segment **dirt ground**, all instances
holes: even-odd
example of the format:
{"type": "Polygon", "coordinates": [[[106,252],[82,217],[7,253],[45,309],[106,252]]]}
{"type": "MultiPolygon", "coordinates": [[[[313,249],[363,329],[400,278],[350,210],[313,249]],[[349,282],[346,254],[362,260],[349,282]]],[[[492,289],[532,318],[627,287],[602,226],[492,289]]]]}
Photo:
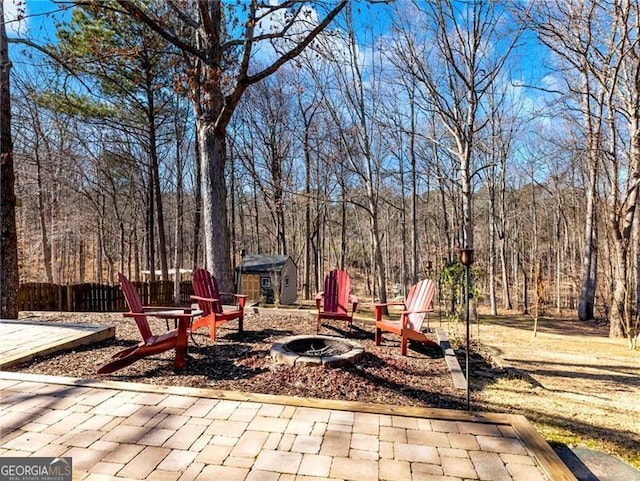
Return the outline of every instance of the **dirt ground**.
{"type": "MultiPolygon", "coordinates": [[[[606,326],[565,319],[544,318],[539,321],[537,337],[533,336],[532,318],[517,316],[481,317],[480,325],[472,325],[471,403],[474,410],[524,414],[549,442],[590,448],[616,455],[640,469],[640,351],[630,351],[624,339],[608,339],[606,326]]],[[[246,315],[244,335],[238,336],[235,322],[224,324],[214,345],[203,330],[195,335],[196,345],[190,344],[187,368],[177,375],[172,369],[172,352],[163,353],[138,362],[102,379],[203,387],[285,395],[458,409],[465,409],[465,392],[455,388],[440,351],[411,344],[407,358],[400,356],[398,340],[389,334],[382,346],[374,346],[372,322],[355,322],[351,333],[342,322],[328,323],[320,333],[348,337],[364,346],[366,355],[363,361],[347,368],[298,367],[275,364],[268,354],[273,342],[289,335],[315,333],[315,320],[306,312],[261,310],[246,315]]],[[[26,372],[83,377],[99,377],[94,372],[116,352],[137,342],[140,338],[133,322],[118,314],[22,313],[24,317],[47,319],[52,322],[78,322],[116,325],[116,339],[46,357],[15,368],[26,372]]],[[[432,315],[431,325],[440,325],[449,331],[453,344],[465,335],[463,326],[432,315]]],[[[151,327],[160,332],[166,329],[163,321],[153,321],[151,327]]],[[[458,357],[464,361],[462,349],[458,357]]]]}
{"type": "MultiPolygon", "coordinates": [[[[321,334],[347,337],[365,348],[365,358],[354,365],[341,368],[305,367],[277,364],[270,357],[271,345],[287,336],[316,333],[315,318],[307,311],[295,311],[260,309],[257,314],[251,308],[245,316],[243,335],[238,334],[236,321],[227,322],[218,331],[216,343],[210,341],[207,328],[198,330],[193,337],[197,345],[190,341],[186,369],[176,374],[173,370],[173,351],[165,352],[139,361],[110,375],[98,376],[95,371],[115,353],[138,342],[140,337],[133,321],[119,314],[71,313],[24,313],[25,316],[57,322],[101,324],[116,324],[116,339],[45,357],[13,369],[34,373],[171,385],[331,399],[339,399],[389,404],[412,405],[459,409],[464,406],[464,393],[454,387],[449,371],[439,348],[431,348],[421,345],[415,346],[407,357],[400,356],[399,338],[389,335],[381,346],[374,345],[372,324],[355,322],[350,333],[345,321],[328,322],[321,330],[321,334]]],[[[166,331],[165,321],[149,318],[154,334],[166,331]]]]}

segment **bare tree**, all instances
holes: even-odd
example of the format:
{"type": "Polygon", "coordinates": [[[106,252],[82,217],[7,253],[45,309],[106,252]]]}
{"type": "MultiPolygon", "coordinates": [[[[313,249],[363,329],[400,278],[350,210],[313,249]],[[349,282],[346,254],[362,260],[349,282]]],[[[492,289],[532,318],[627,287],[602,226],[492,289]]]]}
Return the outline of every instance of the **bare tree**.
{"type": "MultiPolygon", "coordinates": [[[[337,151],[340,158],[333,157],[335,174],[340,184],[343,198],[342,209],[346,207],[344,200],[346,172],[357,182],[359,189],[352,188],[347,202],[355,205],[365,213],[369,224],[368,232],[371,246],[371,264],[374,270],[374,284],[377,289],[377,297],[383,304],[387,298],[387,274],[383,248],[384,231],[382,227],[381,205],[384,201],[381,195],[383,164],[387,154],[381,118],[384,110],[382,99],[383,95],[380,52],[374,50],[374,44],[370,45],[373,61],[364,65],[360,56],[360,47],[356,41],[352,13],[350,9],[346,11],[347,25],[347,37],[326,45],[323,51],[324,58],[332,61],[324,74],[315,73],[317,82],[325,83],[329,74],[337,87],[324,95],[325,107],[333,121],[338,143],[337,151]]],[[[340,221],[344,228],[346,213],[343,209],[340,221]]]]}
{"type": "Polygon", "coordinates": [[[11,126],[11,107],[10,80],[11,62],[9,57],[8,44],[5,22],[4,1],[0,7],[0,173],[0,317],[14,319],[18,318],[18,310],[17,299],[19,284],[17,239],[16,216],[16,206],[13,149],[11,126]]]}
{"type": "Polygon", "coordinates": [[[473,0],[468,2],[413,2],[413,8],[397,12],[395,27],[398,35],[395,53],[396,63],[411,73],[422,88],[426,102],[439,118],[453,141],[450,148],[458,163],[462,216],[461,247],[473,248],[473,179],[479,168],[474,158],[477,135],[486,125],[489,114],[482,116],[483,100],[503,68],[522,31],[518,28],[504,28],[509,24],[507,11],[494,2],[473,0]],[[426,32],[426,38],[420,38],[419,32],[426,32]]]}
{"type": "Polygon", "coordinates": [[[147,6],[125,0],[116,0],[121,10],[147,26],[178,49],[188,62],[184,70],[184,79],[191,90],[196,117],[202,178],[203,212],[206,264],[220,280],[223,289],[230,290],[233,283],[231,264],[225,171],[227,155],[226,140],[227,127],[240,100],[249,85],[257,83],[275,72],[286,63],[300,54],[327,26],[347,4],[347,0],[336,2],[321,19],[315,14],[321,6],[318,2],[286,1],[276,4],[267,4],[254,0],[245,5],[226,4],[218,0],[179,3],[168,2],[169,10],[162,15],[151,5],[147,6]],[[263,47],[276,53],[266,67],[260,68],[255,65],[257,50],[263,47]],[[311,2],[317,10],[310,9],[311,2]]]}
{"type": "Polygon", "coordinates": [[[168,63],[167,42],[137,23],[114,12],[98,8],[94,5],[85,5],[74,10],[70,23],[59,26],[57,33],[59,40],[56,46],[56,58],[64,59],[65,67],[95,86],[94,93],[102,96],[112,103],[123,107],[118,121],[127,125],[130,131],[138,133],[140,144],[145,146],[147,157],[144,163],[148,169],[147,214],[148,218],[147,239],[148,254],[147,265],[151,273],[150,280],[155,280],[156,257],[160,260],[161,279],[168,280],[168,254],[163,203],[160,152],[163,124],[170,109],[171,97],[165,93],[170,82],[170,70],[160,67],[168,63]],[[106,34],[107,26],[115,29],[119,34],[106,34]]]}
{"type": "Polygon", "coordinates": [[[630,244],[640,185],[640,130],[637,113],[640,108],[640,47],[637,36],[640,12],[637,2],[625,1],[612,3],[593,0],[569,2],[547,1],[536,5],[532,22],[541,34],[541,38],[559,58],[568,91],[578,97],[584,135],[584,149],[588,161],[589,181],[587,192],[586,232],[581,294],[578,314],[581,320],[593,319],[597,266],[596,203],[601,200],[606,216],[606,232],[612,246],[611,267],[612,288],[611,301],[610,335],[635,337],[632,331],[633,319],[630,288],[631,260],[630,244]]]}
{"type": "Polygon", "coordinates": [[[235,142],[246,171],[253,177],[263,199],[269,207],[268,211],[274,228],[276,244],[275,253],[282,255],[290,254],[287,244],[287,229],[285,217],[286,205],[291,203],[290,190],[292,183],[292,154],[294,139],[293,132],[294,128],[293,121],[295,110],[293,103],[295,96],[292,86],[286,81],[287,72],[281,71],[253,86],[244,97],[244,102],[239,112],[245,128],[238,131],[235,142]]]}

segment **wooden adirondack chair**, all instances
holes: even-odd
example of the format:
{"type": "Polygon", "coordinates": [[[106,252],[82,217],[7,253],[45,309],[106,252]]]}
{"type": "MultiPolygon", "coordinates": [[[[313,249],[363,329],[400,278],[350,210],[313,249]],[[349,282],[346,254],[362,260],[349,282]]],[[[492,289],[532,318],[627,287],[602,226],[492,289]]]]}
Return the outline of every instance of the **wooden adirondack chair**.
{"type": "Polygon", "coordinates": [[[199,307],[204,314],[192,324],[192,331],[201,327],[208,326],[211,340],[215,342],[217,327],[230,320],[238,319],[238,332],[243,333],[243,325],[244,309],[248,295],[233,294],[237,301],[236,307],[233,309],[224,310],[220,297],[223,293],[219,292],[218,280],[205,269],[196,269],[193,275],[192,282],[195,294],[190,298],[198,302],[199,307]]]}
{"type": "Polygon", "coordinates": [[[318,312],[317,317],[317,332],[319,334],[321,319],[329,319],[344,320],[348,321],[350,330],[352,325],[353,315],[355,313],[358,303],[358,299],[354,296],[350,294],[350,279],[346,271],[337,269],[328,273],[325,278],[324,289],[317,294],[315,299],[318,312]],[[351,305],[351,312],[349,312],[349,305],[351,305]]]}
{"type": "Polygon", "coordinates": [[[174,365],[175,371],[184,368],[188,339],[188,328],[193,317],[200,314],[188,308],[164,307],[147,307],[143,306],[134,285],[120,272],[118,275],[120,286],[130,310],[122,315],[126,317],[133,317],[143,340],[135,346],[123,350],[112,356],[112,360],[98,370],[98,374],[106,374],[125,367],[142,358],[173,349],[177,350],[174,365]],[[177,321],[179,327],[158,335],[154,335],[147,320],[148,316],[157,317],[165,319],[173,319],[177,321]]]}
{"type": "Polygon", "coordinates": [[[428,279],[424,279],[411,287],[405,303],[387,303],[374,305],[376,317],[375,326],[375,344],[379,345],[382,338],[382,331],[391,332],[401,336],[401,353],[404,357],[407,353],[407,348],[408,340],[412,340],[439,347],[438,344],[429,339],[421,332],[422,324],[426,314],[433,311],[432,303],[436,288],[436,283],[428,279]],[[382,320],[382,316],[385,307],[391,305],[403,305],[404,309],[401,313],[401,317],[399,321],[382,320]]]}

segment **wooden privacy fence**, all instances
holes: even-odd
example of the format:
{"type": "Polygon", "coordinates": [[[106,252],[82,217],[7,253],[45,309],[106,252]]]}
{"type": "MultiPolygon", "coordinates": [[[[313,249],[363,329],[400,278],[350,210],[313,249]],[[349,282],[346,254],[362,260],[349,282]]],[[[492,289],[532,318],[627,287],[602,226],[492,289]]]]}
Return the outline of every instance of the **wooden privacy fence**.
{"type": "MultiPolygon", "coordinates": [[[[100,312],[127,311],[127,306],[119,285],[109,285],[93,283],[88,283],[69,285],[61,285],[49,283],[25,283],[20,285],[18,296],[18,310],[23,311],[57,311],[80,312],[100,312]]],[[[144,305],[156,306],[191,305],[190,297],[193,293],[191,281],[184,281],[180,283],[179,303],[174,303],[174,281],[156,281],[154,282],[134,282],[141,299],[144,305]]]]}

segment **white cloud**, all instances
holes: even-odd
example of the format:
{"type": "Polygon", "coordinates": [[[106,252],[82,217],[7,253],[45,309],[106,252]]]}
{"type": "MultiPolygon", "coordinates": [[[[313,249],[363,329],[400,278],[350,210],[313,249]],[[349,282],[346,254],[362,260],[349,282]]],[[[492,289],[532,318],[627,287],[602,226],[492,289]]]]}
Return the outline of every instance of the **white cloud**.
{"type": "Polygon", "coordinates": [[[6,30],[8,35],[13,36],[25,34],[27,30],[26,11],[25,0],[2,0],[3,4],[6,30]]]}

